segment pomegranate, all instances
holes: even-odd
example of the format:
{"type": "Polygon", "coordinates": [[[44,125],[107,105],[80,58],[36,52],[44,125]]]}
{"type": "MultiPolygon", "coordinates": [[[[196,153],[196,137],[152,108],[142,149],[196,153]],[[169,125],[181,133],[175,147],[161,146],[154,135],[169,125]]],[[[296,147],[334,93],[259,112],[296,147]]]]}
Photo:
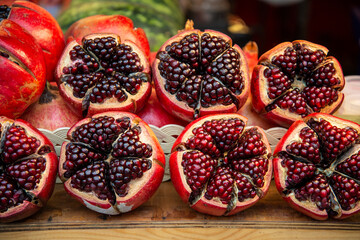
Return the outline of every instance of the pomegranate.
{"type": "MultiPolygon", "coordinates": [[[[46,67],[46,78],[48,81],[52,81],[54,77],[54,72],[57,62],[60,57],[65,45],[63,33],[59,25],[53,16],[46,10],[37,4],[32,2],[15,0],[3,0],[0,4],[0,21],[3,19],[8,19],[15,22],[28,31],[36,40],[40,46],[45,59],[46,67]]],[[[39,56],[34,53],[37,58],[39,56]]]]}
{"type": "Polygon", "coordinates": [[[136,114],[147,123],[158,127],[162,127],[166,125],[173,124],[184,126],[188,123],[184,121],[175,117],[167,112],[161,105],[158,100],[156,96],[155,90],[153,87],[151,95],[144,107],[141,111],[136,114]]]}
{"type": "Polygon", "coordinates": [[[212,30],[206,30],[202,32],[199,30],[193,29],[191,23],[188,22],[185,29],[165,42],[159,50],[155,60],[152,65],[153,75],[156,92],[159,101],[166,110],[173,115],[188,122],[201,116],[218,113],[233,113],[240,109],[246,101],[249,91],[249,72],[246,58],[241,48],[237,45],[232,45],[232,41],[230,37],[222,33],[212,30]]]}
{"type": "Polygon", "coordinates": [[[234,113],[225,113],[205,116],[191,122],[178,137],[173,146],[169,162],[171,179],[182,200],[187,203],[194,209],[200,212],[212,215],[231,215],[250,207],[266,195],[270,185],[272,172],[271,150],[264,132],[260,127],[247,127],[247,119],[241,115],[234,113]]]}
{"type": "Polygon", "coordinates": [[[95,33],[111,33],[116,34],[120,37],[122,41],[129,40],[135,43],[145,54],[148,58],[150,55],[150,48],[148,40],[144,31],[142,28],[135,28],[131,19],[125,16],[119,15],[94,15],[92,16],[86,17],[79,20],[72,24],[67,30],[65,34],[65,38],[67,43],[73,40],[80,42],[84,36],[95,33]]]}
{"type": "Polygon", "coordinates": [[[33,214],[45,206],[53,191],[57,174],[58,160],[52,143],[40,132],[28,123],[22,120],[14,120],[4,117],[0,117],[0,204],[0,222],[10,222],[26,218],[33,214]]]}
{"type": "Polygon", "coordinates": [[[91,34],[84,37],[80,43],[75,40],[68,43],[56,69],[56,77],[60,93],[63,98],[76,113],[84,117],[103,112],[113,110],[136,112],[140,111],[151,94],[150,71],[150,67],[148,59],[142,51],[132,42],[128,40],[121,41],[119,36],[114,34],[100,34],[91,34]]]}
{"type": "Polygon", "coordinates": [[[61,149],[59,165],[59,176],[64,182],[65,190],[73,197],[90,209],[100,213],[114,215],[130,211],[136,208],[149,199],[159,187],[164,174],[165,156],[155,135],[146,123],[136,115],[125,112],[104,112],[82,120],[73,126],[68,132],[68,138],[71,142],[64,142],[61,149]]]}
{"type": "Polygon", "coordinates": [[[302,40],[298,40],[291,42],[285,42],[278,45],[261,56],[258,65],[254,67],[252,78],[251,89],[253,106],[256,111],[264,115],[267,119],[271,120],[280,125],[287,127],[295,121],[303,118],[313,112],[332,113],[340,106],[343,100],[344,96],[341,92],[344,86],[344,78],[340,64],[334,57],[328,55],[328,49],[323,46],[302,40]]]}
{"type": "Polygon", "coordinates": [[[34,127],[48,130],[53,131],[59,128],[66,127],[70,127],[80,120],[80,117],[70,110],[68,106],[60,95],[56,84],[48,82],[43,92],[38,101],[31,105],[20,117],[34,126],[34,127]]]}
{"type": "Polygon", "coordinates": [[[340,219],[348,217],[356,213],[360,210],[360,139],[360,125],[328,114],[320,113],[312,113],[306,117],[293,123],[275,148],[273,161],[275,182],[278,190],[286,201],[295,209],[315,219],[324,220],[330,217],[340,219]]]}
{"type": "Polygon", "coordinates": [[[1,115],[13,118],[19,117],[29,105],[36,101],[40,96],[44,88],[45,82],[45,65],[40,46],[37,43],[31,35],[16,23],[9,20],[5,19],[0,22],[0,73],[0,109],[1,115]]]}

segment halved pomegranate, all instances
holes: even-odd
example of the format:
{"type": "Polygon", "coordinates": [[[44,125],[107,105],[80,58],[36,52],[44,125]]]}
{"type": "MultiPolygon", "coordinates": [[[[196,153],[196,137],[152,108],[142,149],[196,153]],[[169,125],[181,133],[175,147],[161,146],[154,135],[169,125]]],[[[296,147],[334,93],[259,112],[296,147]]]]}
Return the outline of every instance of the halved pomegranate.
{"type": "Polygon", "coordinates": [[[0,16],[0,115],[12,118],[18,117],[24,112],[26,108],[38,99],[44,89],[45,83],[45,74],[46,68],[41,49],[34,38],[25,30],[20,26],[14,22],[6,19],[2,20],[0,16]]]}
{"type": "Polygon", "coordinates": [[[33,214],[45,206],[53,191],[57,174],[58,160],[52,143],[39,131],[28,123],[22,120],[15,121],[5,117],[0,117],[0,222],[10,222],[26,218],[33,214]]]}
{"type": "Polygon", "coordinates": [[[231,215],[248,208],[264,197],[268,190],[271,182],[272,172],[271,150],[264,132],[260,127],[246,127],[247,119],[239,114],[216,114],[200,118],[190,123],[175,141],[170,158],[170,169],[171,179],[182,200],[187,203],[194,209],[200,212],[212,215],[231,215]]]}
{"type": "MultiPolygon", "coordinates": [[[[65,42],[62,30],[56,20],[48,11],[37,4],[28,1],[12,0],[2,0],[0,3],[0,21],[3,19],[8,19],[18,24],[32,35],[40,46],[46,63],[46,79],[49,81],[53,81],[55,68],[65,46],[65,42]]],[[[37,54],[33,53],[35,57],[39,57],[37,54]]]]}
{"type": "Polygon", "coordinates": [[[191,24],[187,24],[186,29],[174,36],[164,43],[158,52],[152,67],[155,89],[160,102],[167,111],[177,117],[189,122],[201,116],[218,113],[233,113],[240,109],[246,101],[249,91],[249,72],[246,58],[241,48],[236,45],[232,45],[232,41],[230,37],[222,33],[211,30],[200,31],[192,28],[191,24]]]}
{"type": "Polygon", "coordinates": [[[87,35],[95,33],[110,33],[117,34],[123,40],[129,40],[133,42],[144,52],[146,56],[150,57],[150,48],[149,43],[144,30],[141,28],[135,28],[132,20],[126,16],[118,15],[94,15],[92,16],[86,17],[79,20],[72,24],[67,30],[65,34],[66,41],[67,43],[73,40],[75,40],[79,42],[87,35]]]}
{"type": "Polygon", "coordinates": [[[261,56],[258,64],[254,69],[251,85],[252,101],[254,108],[258,113],[263,114],[266,118],[275,122],[280,125],[288,127],[295,121],[303,118],[313,112],[332,113],[340,106],[343,100],[344,96],[341,92],[344,86],[344,78],[340,64],[334,57],[328,55],[328,49],[320,45],[301,40],[291,42],[285,42],[278,45],[261,56]]]}
{"type": "Polygon", "coordinates": [[[56,77],[61,95],[74,111],[83,116],[90,116],[97,113],[113,110],[135,112],[140,111],[151,94],[150,71],[149,60],[141,50],[132,42],[127,40],[122,41],[118,35],[112,34],[90,34],[83,38],[81,42],[71,41],[66,47],[56,69],[56,77]]]}
{"type": "Polygon", "coordinates": [[[105,112],[80,121],[71,128],[68,133],[69,142],[64,142],[61,149],[59,168],[59,176],[64,182],[65,190],[73,197],[90,209],[100,213],[114,215],[130,211],[136,208],[146,201],[155,193],[161,182],[164,174],[165,158],[164,154],[155,135],[146,123],[137,116],[126,112],[105,112]]]}
{"type": "Polygon", "coordinates": [[[356,213],[360,210],[360,125],[353,122],[322,113],[313,113],[303,119],[295,122],[279,142],[274,151],[274,174],[276,186],[283,197],[293,208],[315,219],[324,220],[330,217],[341,219],[348,217],[356,213]]]}

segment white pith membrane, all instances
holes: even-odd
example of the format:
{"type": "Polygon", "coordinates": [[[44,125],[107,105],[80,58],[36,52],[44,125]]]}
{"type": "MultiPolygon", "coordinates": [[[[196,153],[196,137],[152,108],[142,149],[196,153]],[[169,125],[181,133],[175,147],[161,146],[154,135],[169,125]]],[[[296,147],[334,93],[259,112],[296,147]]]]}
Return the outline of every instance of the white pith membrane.
{"type": "Polygon", "coordinates": [[[123,114],[111,114],[111,111],[103,114],[98,114],[94,116],[80,121],[69,130],[68,135],[70,142],[64,143],[61,149],[59,167],[59,176],[64,183],[65,190],[72,196],[84,204],[87,208],[100,213],[112,215],[128,212],[134,209],[150,198],[153,193],[161,182],[163,175],[165,162],[163,153],[160,153],[161,149],[159,144],[154,141],[154,135],[149,127],[141,120],[127,113],[123,114]],[[89,144],[73,141],[72,136],[73,132],[83,125],[103,116],[113,117],[115,123],[117,119],[128,118],[130,121],[130,127],[119,133],[111,145],[110,151],[105,151],[100,149],[96,149],[89,144]],[[79,189],[75,186],[73,186],[72,179],[79,172],[87,167],[102,162],[106,164],[106,172],[102,179],[105,181],[114,202],[113,205],[109,198],[104,199],[100,199],[94,191],[87,191],[83,189],[79,189]],[[148,162],[148,170],[142,171],[142,176],[131,180],[127,183],[126,192],[122,197],[116,192],[114,184],[110,178],[110,163],[117,159],[129,162],[144,159],[148,162]],[[139,141],[144,144],[150,144],[152,152],[150,157],[141,157],[137,156],[127,157],[116,157],[112,156],[115,144],[123,138],[125,134],[134,129],[140,129],[139,141]],[[65,167],[67,151],[66,146],[69,144],[74,144],[78,146],[103,155],[106,158],[96,160],[90,159],[90,161],[84,165],[75,167],[75,172],[68,178],[63,175],[68,171],[65,167]]]}
{"type": "MultiPolygon", "coordinates": [[[[256,89],[252,89],[252,94],[256,96],[256,99],[262,103],[256,110],[272,119],[282,125],[288,126],[296,120],[301,119],[307,115],[315,112],[332,113],[339,107],[343,100],[344,96],[341,92],[345,82],[341,67],[338,61],[333,57],[327,55],[329,50],[322,46],[307,41],[299,40],[301,41],[287,42],[279,45],[273,49],[267,52],[260,57],[259,62],[257,66],[258,70],[258,76],[254,78],[256,82],[256,89]],[[278,101],[282,99],[293,90],[299,90],[301,95],[305,87],[311,87],[316,85],[308,84],[307,82],[320,68],[326,66],[330,66],[335,69],[335,73],[331,75],[339,81],[333,85],[321,84],[323,85],[315,87],[320,88],[326,86],[337,91],[337,100],[332,99],[333,102],[324,106],[317,106],[320,110],[315,109],[309,105],[309,101],[302,95],[301,97],[306,103],[306,111],[303,115],[293,112],[300,107],[294,105],[285,109],[276,105],[278,101]],[[296,53],[297,60],[296,61],[295,75],[293,77],[283,66],[275,64],[275,59],[281,55],[285,56],[285,52],[289,50],[289,49],[297,51],[295,46],[301,46],[302,49],[306,49],[315,52],[323,52],[323,60],[316,65],[306,73],[302,75],[299,71],[302,69],[299,65],[299,52],[296,53]],[[272,99],[269,95],[269,84],[268,79],[265,75],[265,72],[273,69],[277,69],[291,81],[290,87],[282,91],[281,94],[272,99]]],[[[317,96],[317,100],[323,100],[326,96],[321,97],[317,96]]]]}
{"type": "MultiPolygon", "coordinates": [[[[83,117],[92,115],[99,112],[114,110],[120,110],[124,111],[135,112],[142,107],[146,99],[150,94],[151,90],[150,75],[150,67],[147,59],[144,54],[133,42],[126,40],[122,42],[119,36],[112,34],[104,34],[91,34],[84,37],[81,44],[74,40],[67,45],[56,69],[56,76],[59,81],[59,88],[60,92],[71,104],[77,110],[82,112],[83,117]],[[84,46],[85,41],[90,39],[95,40],[96,38],[100,39],[107,38],[112,38],[116,43],[115,52],[120,45],[131,47],[131,52],[136,54],[140,61],[141,72],[120,72],[113,68],[101,65],[101,61],[111,63],[112,59],[101,59],[91,50],[84,46]],[[91,101],[90,96],[99,81],[107,78],[117,81],[118,86],[116,92],[121,92],[125,97],[125,99],[118,100],[114,93],[109,93],[115,89],[109,89],[106,93],[112,95],[104,97],[102,102],[95,102],[91,101]],[[99,67],[96,69],[89,69],[86,73],[82,70],[77,70],[76,73],[64,73],[63,69],[76,67],[76,64],[81,64],[85,63],[84,58],[77,58],[76,60],[72,60],[70,56],[70,52],[75,46],[80,46],[82,50],[92,58],[93,62],[97,63],[99,67]],[[94,75],[98,73],[104,74],[88,88],[84,96],[74,96],[74,88],[66,81],[70,81],[70,77],[79,75],[83,76],[90,75],[94,75]],[[115,77],[116,75],[129,78],[141,79],[141,83],[140,88],[136,89],[136,93],[130,93],[126,88],[122,82],[115,77]],[[107,69],[114,69],[110,74],[106,72],[107,69]]],[[[132,90],[136,88],[133,85],[132,90]]]]}
{"type": "MultiPolygon", "coordinates": [[[[270,185],[272,172],[271,151],[270,147],[267,142],[265,134],[261,128],[257,127],[246,126],[247,119],[236,114],[220,114],[215,116],[202,118],[189,128],[184,131],[173,148],[170,163],[171,177],[177,190],[183,199],[185,201],[189,203],[191,207],[201,212],[213,215],[232,215],[249,207],[250,207],[266,195],[270,185]],[[206,181],[205,185],[198,191],[201,193],[194,193],[187,182],[187,177],[185,173],[185,169],[183,165],[182,166],[184,153],[194,151],[199,152],[203,152],[203,151],[196,149],[188,149],[186,146],[186,141],[194,135],[192,131],[197,128],[202,126],[205,122],[213,120],[229,120],[232,119],[239,119],[244,123],[244,127],[238,138],[233,144],[228,151],[223,152],[217,159],[216,155],[212,157],[205,153],[204,154],[217,162],[216,166],[210,176],[206,181]],[[229,163],[223,163],[223,161],[228,154],[232,150],[240,143],[241,138],[245,132],[255,129],[257,133],[259,133],[266,149],[264,154],[255,155],[268,160],[267,168],[265,173],[263,176],[263,186],[259,187],[254,183],[254,179],[249,175],[245,173],[239,172],[232,167],[230,161],[244,159],[253,159],[255,156],[249,156],[242,158],[228,159],[229,163]],[[205,197],[208,185],[211,180],[216,174],[216,169],[225,166],[230,167],[232,171],[242,174],[251,185],[252,189],[256,191],[256,196],[246,198],[241,201],[238,200],[238,189],[235,180],[232,186],[231,200],[227,203],[225,203],[218,197],[212,197],[210,200],[205,197]]],[[[236,178],[233,174],[232,179],[236,178]]]]}
{"type": "MultiPolygon", "coordinates": [[[[15,195],[20,194],[16,197],[12,196],[12,202],[17,205],[8,207],[5,211],[0,211],[0,222],[15,221],[30,216],[44,206],[52,193],[56,178],[57,158],[51,142],[40,135],[41,133],[34,128],[33,129],[20,121],[15,121],[4,117],[0,117],[0,175],[10,180],[11,184],[15,186],[14,192],[16,192],[15,195]],[[5,162],[4,157],[4,151],[6,138],[9,134],[10,127],[17,127],[24,130],[27,138],[35,138],[37,146],[33,153],[22,156],[10,162],[5,162]],[[31,172],[27,179],[18,171],[25,171],[24,168],[27,168],[27,162],[37,160],[43,163],[44,168],[41,172],[41,177],[36,179],[34,186],[27,185],[33,178],[35,174],[31,172]],[[14,166],[21,166],[15,170],[10,170],[16,175],[12,175],[8,168],[14,166]],[[16,198],[24,194],[25,198],[21,201],[16,198]]],[[[14,135],[11,139],[18,140],[18,135],[14,135]]]]}
{"type": "MultiPolygon", "coordinates": [[[[345,197],[333,186],[339,181],[333,182],[331,176],[341,176],[341,178],[354,181],[355,186],[360,192],[360,178],[356,177],[358,170],[352,169],[353,173],[350,174],[336,167],[355,156],[355,161],[360,162],[360,138],[359,136],[352,142],[338,153],[336,158],[327,163],[324,157],[324,145],[326,141],[320,139],[319,133],[315,129],[311,127],[309,121],[315,120],[318,122],[322,119],[329,121],[331,125],[341,129],[353,129],[360,135],[360,127],[358,124],[324,114],[312,114],[303,120],[298,120],[290,127],[287,134],[281,139],[274,152],[274,173],[276,185],[285,200],[293,207],[299,211],[315,219],[324,220],[330,217],[342,219],[352,215],[360,210],[360,200],[358,192],[348,192],[348,200],[354,200],[354,203],[350,204],[350,209],[343,209],[341,205],[340,199],[345,197]],[[302,188],[317,180],[315,178],[320,176],[326,180],[324,184],[328,184],[330,191],[328,195],[327,194],[322,197],[328,199],[328,208],[322,209],[318,206],[319,202],[315,198],[317,194],[307,193],[306,199],[299,199],[304,196],[295,193],[302,188]],[[317,137],[319,145],[319,151],[321,162],[315,163],[310,159],[295,153],[287,148],[293,144],[305,144],[307,147],[312,145],[304,142],[311,137],[317,137]],[[291,159],[296,164],[305,164],[316,168],[311,174],[296,178],[297,183],[290,183],[289,170],[285,165],[286,159],[291,159]],[[300,131],[304,129],[313,129],[313,135],[309,137],[301,138],[300,131]]],[[[298,166],[293,170],[300,174],[300,166],[298,166]]],[[[351,191],[348,189],[342,189],[346,191],[351,191]]],[[[348,188],[353,186],[348,185],[348,188]]]]}
{"type": "MultiPolygon", "coordinates": [[[[190,121],[199,117],[210,114],[224,112],[232,113],[238,111],[245,102],[244,98],[248,95],[249,76],[246,58],[241,49],[238,45],[232,45],[231,38],[219,32],[208,30],[202,32],[198,30],[188,30],[169,39],[167,42],[173,43],[175,42],[179,43],[189,35],[196,34],[198,38],[198,54],[196,63],[200,67],[193,67],[191,62],[188,62],[184,55],[176,56],[165,49],[172,44],[164,44],[159,51],[153,64],[153,68],[155,81],[155,85],[157,92],[157,96],[164,98],[165,102],[161,101],[164,107],[177,116],[187,121],[190,121]],[[186,73],[176,73],[180,75],[184,74],[185,78],[177,88],[176,93],[170,93],[166,88],[167,81],[174,79],[169,79],[169,75],[162,74],[158,66],[162,63],[167,62],[161,58],[168,58],[177,62],[186,67],[186,73]],[[202,104],[204,84],[206,77],[217,83],[228,90],[227,96],[231,99],[229,102],[214,102],[202,104]],[[222,49],[220,47],[216,49],[217,53],[211,53],[211,58],[207,66],[202,63],[202,48],[201,46],[202,38],[206,33],[211,37],[216,37],[223,40],[226,44],[226,48],[222,49]],[[209,73],[212,63],[215,63],[224,56],[228,55],[233,49],[236,53],[240,64],[235,66],[235,62],[225,61],[225,64],[229,66],[232,65],[231,70],[222,72],[220,70],[216,73],[209,73]],[[201,81],[194,103],[189,104],[186,100],[182,100],[178,96],[179,93],[187,88],[193,88],[192,83],[196,79],[201,81]],[[219,78],[226,77],[236,73],[237,70],[242,78],[242,89],[237,88],[238,93],[231,91],[229,86],[219,78]],[[222,76],[215,76],[218,74],[222,76]]],[[[211,96],[214,99],[219,99],[219,97],[211,96]]],[[[210,56],[204,55],[204,59],[210,56]]],[[[222,66],[222,71],[226,66],[222,66]]]]}

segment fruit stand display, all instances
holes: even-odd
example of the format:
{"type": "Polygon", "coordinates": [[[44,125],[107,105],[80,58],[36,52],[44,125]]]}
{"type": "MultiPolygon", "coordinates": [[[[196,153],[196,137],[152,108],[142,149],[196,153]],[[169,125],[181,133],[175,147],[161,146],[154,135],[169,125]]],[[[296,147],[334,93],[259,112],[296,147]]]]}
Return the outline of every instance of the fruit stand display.
{"type": "Polygon", "coordinates": [[[340,63],[324,46],[304,40],[281,43],[258,57],[257,43],[251,42],[241,48],[227,35],[219,31],[194,29],[193,21],[184,22],[184,15],[176,0],[117,0],[65,1],[56,20],[43,8],[35,3],[19,0],[5,0],[0,9],[0,96],[1,103],[0,130],[0,239],[95,238],[168,239],[360,239],[360,133],[359,112],[350,111],[349,105],[356,108],[355,95],[346,82],[356,87],[356,77],[344,77],[340,63]]]}

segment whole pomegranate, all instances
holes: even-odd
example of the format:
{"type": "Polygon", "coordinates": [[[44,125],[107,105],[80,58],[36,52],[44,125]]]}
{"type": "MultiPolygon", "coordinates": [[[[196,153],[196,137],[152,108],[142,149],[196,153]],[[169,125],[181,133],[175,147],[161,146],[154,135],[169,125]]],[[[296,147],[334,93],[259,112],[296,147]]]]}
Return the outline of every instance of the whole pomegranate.
{"type": "Polygon", "coordinates": [[[56,77],[60,93],[63,98],[76,113],[84,117],[98,113],[113,110],[136,112],[140,111],[151,94],[150,71],[149,61],[145,54],[132,42],[128,40],[122,41],[118,35],[112,34],[98,33],[100,34],[91,34],[84,37],[81,42],[74,40],[68,43],[61,58],[56,69],[56,77]]]}
{"type": "Polygon", "coordinates": [[[79,20],[72,24],[67,30],[65,34],[65,38],[67,43],[73,40],[80,42],[84,36],[95,33],[111,33],[116,34],[120,37],[122,41],[129,40],[135,43],[145,54],[148,58],[150,55],[150,48],[148,40],[144,31],[142,28],[135,28],[131,19],[125,16],[119,15],[94,15],[92,16],[86,17],[79,20]]]}
{"type": "Polygon", "coordinates": [[[20,117],[22,119],[28,122],[37,128],[45,129],[53,131],[59,128],[66,127],[70,127],[80,120],[81,118],[72,111],[60,95],[56,84],[48,82],[43,92],[38,101],[31,105],[20,117]]]}
{"type": "Polygon", "coordinates": [[[42,133],[28,123],[22,120],[14,120],[4,117],[0,117],[0,190],[0,222],[10,222],[23,219],[33,214],[45,206],[53,191],[57,174],[58,160],[52,144],[42,133]]]}
{"type": "Polygon", "coordinates": [[[275,182],[277,188],[285,200],[295,209],[315,219],[324,220],[330,217],[341,219],[357,213],[360,209],[360,125],[353,122],[322,113],[313,113],[304,118],[293,123],[275,148],[273,161],[275,182]]]}
{"type": "Polygon", "coordinates": [[[45,65],[42,53],[40,47],[32,36],[20,26],[11,20],[4,19],[0,21],[0,104],[0,112],[2,116],[13,118],[19,117],[25,110],[25,109],[39,98],[45,86],[45,65]]]}
{"type": "Polygon", "coordinates": [[[159,187],[164,174],[165,156],[156,137],[147,124],[136,115],[125,112],[105,112],[80,121],[71,128],[68,133],[69,142],[64,142],[61,149],[59,165],[59,176],[64,182],[65,190],[73,197],[90,209],[100,213],[114,215],[130,211],[136,208],[149,199],[159,187]]]}
{"type": "Polygon", "coordinates": [[[173,124],[174,124],[182,126],[186,126],[187,124],[188,123],[168,113],[161,105],[156,95],[155,90],[153,87],[151,95],[147,102],[141,111],[136,114],[147,123],[156,126],[160,128],[166,125],[173,124]]]}
{"type": "Polygon", "coordinates": [[[232,45],[232,39],[225,34],[211,30],[206,30],[202,32],[193,28],[189,21],[185,29],[165,42],[159,50],[152,66],[153,75],[156,92],[159,101],[167,111],[177,117],[189,122],[201,116],[223,112],[232,113],[238,111],[245,102],[249,93],[249,72],[246,58],[241,48],[236,45],[232,45]]]}
{"type": "MultiPolygon", "coordinates": [[[[63,33],[59,25],[53,16],[46,10],[37,4],[28,1],[10,0],[2,0],[0,4],[0,21],[4,19],[8,19],[18,24],[26,30],[36,39],[42,50],[46,65],[46,78],[48,81],[52,81],[54,77],[54,73],[57,62],[60,57],[65,45],[63,33]]],[[[39,57],[39,55],[34,54],[35,57],[39,57]]]]}
{"type": "Polygon", "coordinates": [[[251,206],[264,197],[268,190],[271,182],[272,172],[271,150],[264,132],[260,127],[246,127],[247,119],[241,115],[225,113],[205,116],[190,123],[179,136],[173,146],[169,162],[171,179],[182,200],[187,203],[194,209],[200,212],[217,216],[235,214],[251,206]]]}
{"type": "Polygon", "coordinates": [[[254,67],[251,85],[252,101],[254,109],[259,113],[263,114],[267,119],[271,120],[280,125],[287,127],[292,124],[295,120],[299,120],[313,112],[332,113],[340,106],[343,100],[344,96],[341,92],[344,86],[344,78],[340,64],[334,57],[328,55],[328,49],[323,46],[303,40],[297,40],[297,41],[281,43],[262,55],[259,59],[258,65],[254,67]]]}

